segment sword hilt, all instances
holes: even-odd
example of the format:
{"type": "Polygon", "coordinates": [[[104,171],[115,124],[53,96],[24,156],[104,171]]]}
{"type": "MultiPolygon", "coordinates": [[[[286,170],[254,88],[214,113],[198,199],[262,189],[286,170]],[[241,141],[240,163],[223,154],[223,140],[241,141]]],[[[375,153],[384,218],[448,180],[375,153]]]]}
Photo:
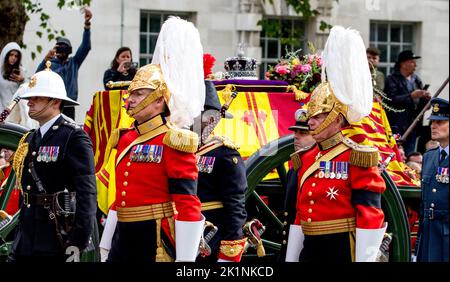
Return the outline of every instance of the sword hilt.
{"type": "Polygon", "coordinates": [[[208,244],[218,231],[218,228],[211,223],[212,222],[205,221],[205,223],[201,238],[200,239],[199,249],[197,255],[204,257],[211,255],[211,248],[208,244]],[[205,236],[204,233],[207,228],[211,228],[205,236]]]}
{"type": "Polygon", "coordinates": [[[0,113],[0,123],[3,123],[6,119],[17,104],[20,100],[21,99],[18,95],[17,97],[13,99],[9,105],[4,109],[2,113],[0,113]]]}

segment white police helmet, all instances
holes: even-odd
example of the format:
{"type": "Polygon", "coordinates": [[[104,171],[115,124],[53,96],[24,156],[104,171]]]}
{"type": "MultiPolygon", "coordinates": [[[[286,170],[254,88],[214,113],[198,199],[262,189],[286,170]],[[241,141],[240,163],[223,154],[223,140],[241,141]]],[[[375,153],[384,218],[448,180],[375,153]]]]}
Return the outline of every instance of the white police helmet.
{"type": "Polygon", "coordinates": [[[50,62],[46,62],[47,67],[45,70],[38,72],[32,76],[30,81],[24,92],[20,97],[23,99],[27,99],[33,97],[45,97],[57,99],[65,101],[65,105],[79,105],[79,103],[69,98],[67,95],[65,87],[64,82],[61,77],[50,69],[50,62]]]}

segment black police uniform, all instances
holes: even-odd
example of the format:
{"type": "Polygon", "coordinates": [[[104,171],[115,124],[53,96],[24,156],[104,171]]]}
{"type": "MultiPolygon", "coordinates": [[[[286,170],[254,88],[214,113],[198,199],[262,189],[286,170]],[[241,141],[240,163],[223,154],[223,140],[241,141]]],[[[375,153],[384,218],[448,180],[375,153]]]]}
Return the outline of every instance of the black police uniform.
{"type": "Polygon", "coordinates": [[[227,139],[223,137],[212,137],[210,142],[202,146],[197,154],[198,160],[199,173],[197,195],[202,203],[202,213],[208,221],[218,227],[218,231],[209,243],[212,251],[210,256],[205,259],[199,257],[197,261],[217,261],[221,240],[239,240],[243,238],[243,233],[242,228],[245,223],[247,216],[245,208],[245,192],[247,188],[247,183],[245,167],[244,163],[239,153],[227,139]]]}
{"type": "Polygon", "coordinates": [[[32,259],[40,260],[44,258],[51,260],[63,260],[66,246],[77,246],[81,251],[88,245],[90,236],[94,226],[97,203],[96,198],[96,187],[93,149],[91,141],[85,132],[78,126],[61,115],[41,139],[39,130],[33,130],[22,140],[28,144],[28,152],[24,158],[21,182],[23,193],[18,227],[10,258],[17,261],[32,259]],[[57,227],[63,224],[61,218],[57,216],[58,224],[51,217],[49,210],[52,210],[52,194],[66,189],[70,192],[75,192],[76,210],[72,228],[67,230],[68,234],[61,233],[57,227]],[[39,187],[32,175],[30,164],[33,164],[35,172],[45,191],[40,191],[39,187]]]}
{"type": "MultiPolygon", "coordinates": [[[[294,223],[296,215],[296,208],[298,189],[298,171],[300,159],[299,155],[313,148],[313,144],[311,146],[300,149],[292,154],[291,155],[292,168],[289,169],[286,175],[286,187],[283,212],[282,218],[283,218],[282,242],[280,253],[278,257],[278,262],[284,262],[285,260],[287,248],[287,242],[289,234],[289,226],[294,223]]],[[[307,111],[304,109],[298,109],[295,114],[296,123],[292,126],[289,127],[289,130],[294,131],[299,130],[305,132],[309,131],[308,122],[306,116],[307,111]]]]}

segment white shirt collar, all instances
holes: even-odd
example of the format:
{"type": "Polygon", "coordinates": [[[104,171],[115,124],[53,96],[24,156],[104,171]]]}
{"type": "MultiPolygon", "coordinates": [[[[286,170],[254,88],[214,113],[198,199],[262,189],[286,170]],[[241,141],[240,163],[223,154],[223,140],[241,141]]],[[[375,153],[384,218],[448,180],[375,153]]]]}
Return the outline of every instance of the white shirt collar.
{"type": "Polygon", "coordinates": [[[56,121],[61,115],[62,114],[59,114],[47,122],[39,128],[42,138],[47,132],[50,128],[56,121]]]}

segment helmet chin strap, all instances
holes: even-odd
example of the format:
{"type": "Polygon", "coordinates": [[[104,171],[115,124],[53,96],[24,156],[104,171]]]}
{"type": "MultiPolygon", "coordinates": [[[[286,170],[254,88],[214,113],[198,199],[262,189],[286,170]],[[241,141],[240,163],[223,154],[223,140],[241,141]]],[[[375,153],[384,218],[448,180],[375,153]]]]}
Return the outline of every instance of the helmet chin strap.
{"type": "Polygon", "coordinates": [[[54,104],[55,104],[56,100],[54,99],[50,99],[44,108],[39,111],[40,112],[34,113],[29,113],[30,118],[37,120],[37,118],[41,117],[44,112],[54,104]]]}
{"type": "Polygon", "coordinates": [[[310,130],[310,134],[312,135],[316,135],[320,133],[326,128],[335,120],[339,117],[339,113],[340,115],[341,113],[345,120],[345,114],[348,110],[348,106],[343,104],[339,102],[335,102],[333,108],[328,115],[319,127],[314,130],[310,130]]]}
{"type": "Polygon", "coordinates": [[[323,122],[319,125],[319,127],[314,130],[310,131],[312,130],[309,131],[311,135],[316,135],[320,133],[325,129],[338,117],[339,114],[334,108],[327,116],[323,122]]]}
{"type": "Polygon", "coordinates": [[[164,96],[160,95],[160,91],[162,90],[159,89],[155,90],[151,93],[138,104],[135,108],[131,109],[130,110],[128,105],[127,113],[130,117],[134,118],[134,116],[160,97],[162,97],[164,96]]]}

